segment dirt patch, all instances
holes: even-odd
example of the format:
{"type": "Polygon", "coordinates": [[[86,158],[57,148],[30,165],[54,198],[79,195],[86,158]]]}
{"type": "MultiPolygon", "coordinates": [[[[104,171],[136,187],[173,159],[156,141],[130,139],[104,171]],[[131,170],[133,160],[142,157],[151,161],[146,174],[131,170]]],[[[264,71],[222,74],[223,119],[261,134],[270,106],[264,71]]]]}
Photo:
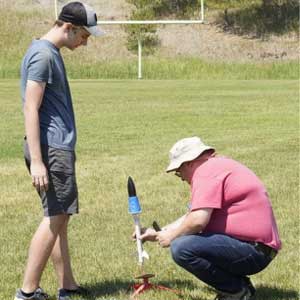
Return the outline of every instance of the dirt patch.
{"type": "Polygon", "coordinates": [[[227,61],[253,61],[253,62],[269,60],[290,60],[299,58],[299,40],[297,34],[291,34],[283,36],[272,36],[267,40],[263,40],[234,35],[229,33],[225,33],[212,24],[207,23],[198,25],[170,25],[166,27],[158,29],[158,34],[161,41],[161,55],[166,56],[174,56],[178,55],[199,57],[205,59],[227,61]]]}

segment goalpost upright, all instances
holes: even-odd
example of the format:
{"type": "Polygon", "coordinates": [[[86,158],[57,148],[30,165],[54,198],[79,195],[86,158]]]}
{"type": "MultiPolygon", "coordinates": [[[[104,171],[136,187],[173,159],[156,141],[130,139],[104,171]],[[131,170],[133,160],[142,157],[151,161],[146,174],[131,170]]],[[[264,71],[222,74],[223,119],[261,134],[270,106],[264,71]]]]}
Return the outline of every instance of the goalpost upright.
{"type": "MultiPolygon", "coordinates": [[[[199,17],[201,17],[197,20],[119,20],[109,21],[111,20],[98,21],[97,24],[100,25],[134,25],[132,24],[141,25],[157,25],[178,24],[203,24],[204,22],[204,0],[200,0],[200,8],[199,17]]],[[[138,41],[138,79],[142,79],[142,42],[139,38],[138,41]]],[[[55,17],[57,20],[58,16],[58,13],[57,0],[54,0],[55,17]]]]}

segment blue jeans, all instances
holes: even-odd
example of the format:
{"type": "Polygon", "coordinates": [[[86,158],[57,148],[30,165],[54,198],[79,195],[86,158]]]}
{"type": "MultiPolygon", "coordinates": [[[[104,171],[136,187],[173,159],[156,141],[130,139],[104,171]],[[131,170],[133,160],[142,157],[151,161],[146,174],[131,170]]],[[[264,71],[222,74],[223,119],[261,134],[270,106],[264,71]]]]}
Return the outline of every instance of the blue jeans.
{"type": "Polygon", "coordinates": [[[238,240],[226,235],[220,234],[194,234],[180,237],[171,242],[171,249],[172,257],[177,264],[182,267],[202,281],[220,291],[231,293],[235,293],[241,291],[243,287],[247,284],[246,275],[256,274],[265,268],[271,262],[271,258],[267,257],[262,253],[255,249],[254,245],[238,240]]]}

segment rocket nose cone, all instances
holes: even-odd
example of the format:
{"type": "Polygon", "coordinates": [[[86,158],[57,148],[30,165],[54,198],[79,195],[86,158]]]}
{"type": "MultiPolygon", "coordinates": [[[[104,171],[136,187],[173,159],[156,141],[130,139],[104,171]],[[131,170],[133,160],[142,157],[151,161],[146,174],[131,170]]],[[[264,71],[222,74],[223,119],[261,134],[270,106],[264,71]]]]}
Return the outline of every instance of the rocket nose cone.
{"type": "Polygon", "coordinates": [[[137,196],[136,195],[136,191],[134,183],[132,178],[129,175],[128,180],[128,185],[127,183],[128,192],[128,196],[131,197],[137,196]]]}

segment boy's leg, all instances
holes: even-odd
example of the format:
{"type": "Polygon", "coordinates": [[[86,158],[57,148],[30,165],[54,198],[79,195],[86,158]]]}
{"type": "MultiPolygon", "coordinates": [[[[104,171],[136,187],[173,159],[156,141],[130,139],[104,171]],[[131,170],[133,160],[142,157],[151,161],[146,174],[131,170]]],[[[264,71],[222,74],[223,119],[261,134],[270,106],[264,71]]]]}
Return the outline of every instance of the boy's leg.
{"type": "Polygon", "coordinates": [[[62,289],[62,288],[67,289],[74,290],[78,288],[78,286],[74,278],[71,266],[68,244],[68,228],[69,216],[65,221],[59,233],[52,251],[51,256],[52,261],[57,275],[59,284],[59,288],[62,289]]]}
{"type": "Polygon", "coordinates": [[[55,243],[58,235],[68,215],[58,215],[51,217],[44,217],[33,237],[30,245],[27,264],[26,268],[23,282],[22,291],[26,293],[30,293],[36,290],[39,286],[40,280],[44,269],[51,253],[55,243]]]}

